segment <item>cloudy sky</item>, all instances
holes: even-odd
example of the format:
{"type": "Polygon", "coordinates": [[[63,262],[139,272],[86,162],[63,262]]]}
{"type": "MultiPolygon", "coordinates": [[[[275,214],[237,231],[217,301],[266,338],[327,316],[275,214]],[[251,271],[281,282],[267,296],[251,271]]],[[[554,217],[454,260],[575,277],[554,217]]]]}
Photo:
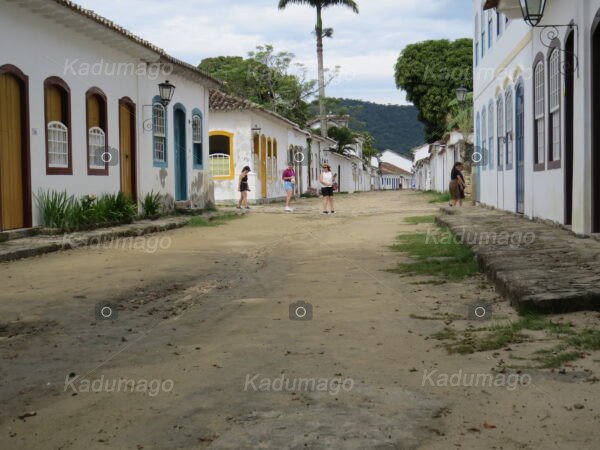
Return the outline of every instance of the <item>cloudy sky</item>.
{"type": "MultiPolygon", "coordinates": [[[[316,75],[316,59],[314,38],[311,34],[315,24],[315,12],[310,7],[291,5],[284,11],[278,11],[278,0],[75,0],[85,7],[94,10],[187,62],[198,64],[203,58],[224,55],[244,56],[258,45],[268,43],[274,45],[276,50],[290,51],[316,75]]],[[[405,104],[404,94],[396,89],[394,81],[394,64],[402,48],[407,44],[428,39],[471,37],[471,0],[357,0],[360,8],[359,16],[340,6],[327,10],[324,17],[325,26],[334,28],[334,37],[325,42],[325,63],[327,67],[341,66],[340,76],[327,91],[328,96],[355,98],[382,103],[405,104]]]]}

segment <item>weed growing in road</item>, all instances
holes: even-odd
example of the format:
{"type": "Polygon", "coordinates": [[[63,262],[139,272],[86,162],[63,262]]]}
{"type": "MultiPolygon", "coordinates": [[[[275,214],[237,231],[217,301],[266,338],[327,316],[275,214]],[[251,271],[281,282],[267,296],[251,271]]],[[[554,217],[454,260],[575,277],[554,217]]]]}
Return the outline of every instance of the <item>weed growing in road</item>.
{"type": "Polygon", "coordinates": [[[431,224],[435,223],[435,220],[436,216],[434,215],[429,215],[425,216],[419,216],[405,217],[404,221],[411,224],[431,224]]]}
{"type": "Polygon", "coordinates": [[[432,334],[432,338],[442,341],[450,341],[443,344],[449,353],[468,354],[501,349],[510,345],[533,341],[534,337],[526,331],[544,331],[547,339],[558,339],[561,343],[552,348],[535,351],[531,357],[527,358],[511,356],[512,359],[533,361],[536,365],[516,366],[509,366],[513,368],[557,368],[568,362],[579,359],[585,356],[585,351],[600,350],[600,330],[586,328],[579,332],[574,327],[572,323],[557,323],[546,317],[534,314],[528,314],[515,321],[476,329],[472,328],[460,331],[450,327],[445,327],[442,331],[432,334]]]}
{"type": "Polygon", "coordinates": [[[210,217],[198,216],[193,216],[187,226],[194,227],[215,227],[226,223],[233,220],[240,219],[244,215],[233,212],[228,212],[210,217]]]}
{"type": "Polygon", "coordinates": [[[438,203],[447,203],[451,200],[451,196],[449,192],[439,193],[441,192],[431,191],[426,191],[422,193],[427,197],[427,198],[429,202],[433,204],[438,203]]]}
{"type": "MultiPolygon", "coordinates": [[[[462,280],[479,272],[478,266],[475,260],[473,252],[466,246],[458,242],[453,241],[442,244],[430,243],[426,237],[431,236],[431,232],[407,234],[398,237],[398,243],[392,247],[393,250],[406,253],[416,261],[403,263],[391,271],[395,273],[415,275],[437,276],[447,280],[456,281],[462,280]]],[[[437,228],[439,234],[450,232],[446,229],[437,228]]]]}

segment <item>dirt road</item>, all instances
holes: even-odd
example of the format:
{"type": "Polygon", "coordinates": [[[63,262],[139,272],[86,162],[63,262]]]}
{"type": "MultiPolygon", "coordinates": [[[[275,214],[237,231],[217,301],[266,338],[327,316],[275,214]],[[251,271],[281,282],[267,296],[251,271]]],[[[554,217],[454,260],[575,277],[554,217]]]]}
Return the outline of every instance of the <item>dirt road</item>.
{"type": "Polygon", "coordinates": [[[0,265],[0,330],[1,382],[0,449],[255,449],[450,449],[588,449],[600,440],[599,385],[586,382],[598,364],[564,374],[550,371],[528,371],[532,382],[498,386],[463,382],[463,374],[492,374],[504,352],[480,352],[464,356],[448,353],[431,335],[444,329],[447,323],[426,318],[439,313],[465,316],[467,305],[476,300],[495,302],[494,315],[506,318],[517,317],[480,276],[461,283],[417,284],[418,279],[387,272],[406,257],[389,249],[398,234],[424,228],[404,222],[405,217],[436,213],[420,194],[394,192],[339,196],[336,216],[322,216],[317,200],[302,200],[293,214],[284,214],[280,206],[256,208],[244,218],[216,227],[191,227],[158,235],[163,248],[86,248],[0,265]],[[300,301],[312,304],[312,320],[290,320],[290,305],[300,301]],[[107,301],[116,308],[114,320],[100,320],[97,309],[107,301]]]}

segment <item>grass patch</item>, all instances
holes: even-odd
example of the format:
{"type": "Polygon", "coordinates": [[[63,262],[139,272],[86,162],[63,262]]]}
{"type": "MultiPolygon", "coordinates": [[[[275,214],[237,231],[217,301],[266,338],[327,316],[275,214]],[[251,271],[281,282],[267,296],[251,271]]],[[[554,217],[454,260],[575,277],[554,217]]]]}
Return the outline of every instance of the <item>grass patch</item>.
{"type": "Polygon", "coordinates": [[[435,223],[435,220],[436,216],[434,215],[428,215],[424,216],[419,216],[405,217],[404,221],[411,224],[431,224],[435,223]]]}
{"type": "Polygon", "coordinates": [[[431,335],[432,338],[448,342],[444,345],[449,353],[468,354],[479,352],[497,350],[512,344],[517,344],[530,341],[532,339],[525,331],[545,331],[548,337],[559,339],[560,344],[551,349],[538,350],[529,358],[510,356],[513,359],[534,361],[536,368],[556,368],[585,356],[585,350],[600,350],[600,330],[596,330],[587,328],[580,332],[576,331],[572,323],[557,323],[548,318],[535,314],[528,314],[515,321],[494,325],[484,328],[460,331],[447,327],[442,331],[431,335]]]}
{"type": "Polygon", "coordinates": [[[451,233],[446,229],[436,228],[435,233],[415,233],[398,236],[398,242],[391,248],[396,251],[405,253],[415,260],[414,262],[400,264],[397,268],[391,270],[391,272],[403,274],[416,275],[434,276],[453,281],[465,279],[479,272],[479,268],[475,260],[473,252],[467,247],[450,239],[446,239],[441,242],[438,240],[430,242],[430,237],[435,236],[442,232],[451,233]]]}
{"type": "Polygon", "coordinates": [[[245,215],[232,212],[226,212],[221,214],[209,217],[201,216],[195,216],[190,219],[188,226],[193,227],[216,227],[224,224],[233,220],[240,219],[245,215]]]}
{"type": "Polygon", "coordinates": [[[427,198],[428,202],[433,204],[436,203],[446,203],[450,202],[451,198],[451,196],[449,192],[444,192],[442,193],[434,191],[427,191],[423,193],[427,198]]]}

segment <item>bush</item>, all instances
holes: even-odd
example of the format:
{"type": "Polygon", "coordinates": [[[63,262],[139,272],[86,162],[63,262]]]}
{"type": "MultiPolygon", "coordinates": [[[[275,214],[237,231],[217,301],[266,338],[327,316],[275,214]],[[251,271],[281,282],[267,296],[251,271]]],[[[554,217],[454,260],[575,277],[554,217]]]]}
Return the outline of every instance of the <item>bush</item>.
{"type": "Polygon", "coordinates": [[[152,191],[144,196],[144,198],[141,204],[142,208],[142,213],[143,217],[148,218],[157,216],[161,212],[162,204],[163,199],[162,194],[152,191]]]}
{"type": "Polygon", "coordinates": [[[115,223],[130,222],[136,215],[137,209],[133,201],[122,193],[114,194],[104,194],[98,199],[94,196],[85,196],[80,199],[70,196],[66,192],[46,191],[40,191],[36,198],[40,214],[42,225],[49,228],[55,228],[65,231],[79,230],[107,223],[115,223]]]}

